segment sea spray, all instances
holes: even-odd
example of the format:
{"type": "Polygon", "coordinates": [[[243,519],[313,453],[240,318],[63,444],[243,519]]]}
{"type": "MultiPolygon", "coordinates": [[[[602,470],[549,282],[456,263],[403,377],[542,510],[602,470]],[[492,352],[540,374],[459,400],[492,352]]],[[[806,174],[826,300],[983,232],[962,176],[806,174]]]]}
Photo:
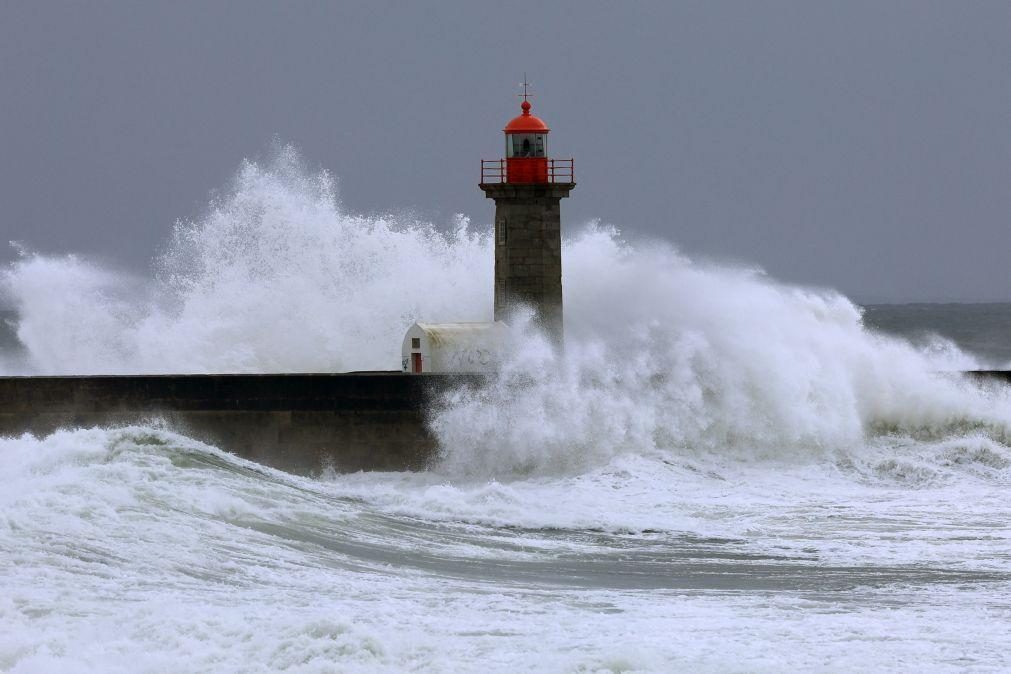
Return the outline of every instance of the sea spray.
{"type": "Polygon", "coordinates": [[[330,174],[306,172],[293,148],[284,147],[266,164],[244,161],[230,189],[214,200],[202,218],[177,223],[165,251],[156,259],[154,278],[142,282],[75,257],[22,256],[3,273],[1,284],[17,311],[17,334],[26,351],[32,374],[332,371],[397,368],[403,331],[415,320],[488,320],[491,316],[492,255],[489,236],[471,231],[467,219],[459,216],[445,232],[427,223],[404,217],[352,215],[342,209],[330,174]]]}
{"type": "Polygon", "coordinates": [[[592,228],[569,240],[566,250],[566,349],[558,353],[538,339],[524,339],[489,387],[451,393],[431,421],[443,448],[441,468],[453,474],[504,477],[584,470],[625,452],[701,453],[813,457],[826,452],[863,445],[868,436],[885,433],[938,437],[984,428],[1003,442],[1011,425],[1011,407],[1006,386],[984,392],[946,371],[976,366],[971,358],[961,353],[916,350],[905,341],[869,332],[862,324],[860,309],[836,292],[777,284],[757,270],[693,263],[662,242],[639,247],[622,242],[613,230],[592,228]]]}
{"type": "MultiPolygon", "coordinates": [[[[512,476],[584,470],[626,452],[742,452],[750,456],[806,455],[859,445],[874,435],[945,437],[947,433],[983,430],[1003,442],[1010,415],[1006,388],[984,392],[942,372],[975,367],[974,359],[954,349],[921,349],[865,329],[859,308],[835,291],[779,284],[757,269],[692,261],[666,242],[628,242],[613,228],[594,223],[570,229],[564,243],[565,349],[554,351],[520,314],[513,322],[513,351],[489,388],[452,392],[430,417],[442,448],[440,469],[456,475],[512,476]]],[[[177,223],[150,280],[141,280],[74,256],[52,257],[25,253],[2,274],[4,292],[17,308],[17,332],[32,374],[327,371],[397,369],[403,332],[414,321],[490,320],[493,244],[487,230],[474,231],[462,216],[445,230],[406,216],[365,216],[348,213],[339,201],[332,175],[307,170],[292,147],[281,147],[267,163],[243,162],[231,186],[197,219],[177,223]]]]}

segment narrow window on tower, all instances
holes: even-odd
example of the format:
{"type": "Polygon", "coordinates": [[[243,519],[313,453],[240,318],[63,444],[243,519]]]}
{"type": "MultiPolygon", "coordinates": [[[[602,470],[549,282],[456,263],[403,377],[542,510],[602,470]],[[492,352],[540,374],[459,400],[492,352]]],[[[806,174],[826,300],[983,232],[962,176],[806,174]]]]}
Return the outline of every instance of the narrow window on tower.
{"type": "Polygon", "coordinates": [[[506,218],[500,218],[497,222],[497,233],[498,243],[504,245],[507,240],[507,222],[506,218]]]}

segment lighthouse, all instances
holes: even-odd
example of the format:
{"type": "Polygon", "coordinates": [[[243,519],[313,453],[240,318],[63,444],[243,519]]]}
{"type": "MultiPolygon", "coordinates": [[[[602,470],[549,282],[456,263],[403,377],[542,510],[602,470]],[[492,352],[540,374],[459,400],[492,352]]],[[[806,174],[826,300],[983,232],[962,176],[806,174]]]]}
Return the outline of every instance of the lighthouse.
{"type": "Polygon", "coordinates": [[[505,125],[505,158],[481,161],[481,187],[487,198],[495,200],[495,263],[494,316],[496,321],[505,320],[513,309],[522,306],[533,308],[536,323],[555,344],[562,344],[563,329],[560,201],[575,187],[573,159],[550,159],[547,144],[549,128],[543,120],[533,114],[525,81],[520,114],[505,125]]]}

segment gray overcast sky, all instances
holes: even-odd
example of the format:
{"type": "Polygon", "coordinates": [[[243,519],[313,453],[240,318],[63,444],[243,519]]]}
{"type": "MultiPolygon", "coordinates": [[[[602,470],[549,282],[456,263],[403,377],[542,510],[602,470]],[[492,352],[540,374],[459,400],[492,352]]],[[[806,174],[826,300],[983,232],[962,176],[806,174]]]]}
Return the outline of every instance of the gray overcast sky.
{"type": "Polygon", "coordinates": [[[93,253],[140,270],[155,255],[176,219],[200,215],[212,189],[225,187],[243,158],[265,154],[273,136],[299,146],[310,166],[329,168],[340,180],[342,200],[353,211],[413,210],[442,223],[460,211],[482,226],[492,220],[492,206],[476,187],[478,159],[501,155],[501,126],[517,112],[516,84],[526,70],[535,88],[534,110],[552,125],[552,155],[576,158],[578,187],[562,209],[569,226],[597,217],[633,235],[660,235],[691,254],[756,262],[778,278],[839,288],[859,300],[1011,300],[1011,2],[508,2],[62,3],[7,0],[0,5],[0,235],[41,251],[93,253]]]}

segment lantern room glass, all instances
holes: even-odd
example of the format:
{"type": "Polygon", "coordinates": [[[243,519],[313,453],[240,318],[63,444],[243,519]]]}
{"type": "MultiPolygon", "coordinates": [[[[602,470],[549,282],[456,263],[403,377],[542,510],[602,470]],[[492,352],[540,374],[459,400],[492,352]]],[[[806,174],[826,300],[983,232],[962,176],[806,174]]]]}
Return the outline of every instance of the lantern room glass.
{"type": "Polygon", "coordinates": [[[506,154],[507,158],[535,157],[546,157],[546,138],[545,134],[528,134],[506,134],[506,154]]]}

